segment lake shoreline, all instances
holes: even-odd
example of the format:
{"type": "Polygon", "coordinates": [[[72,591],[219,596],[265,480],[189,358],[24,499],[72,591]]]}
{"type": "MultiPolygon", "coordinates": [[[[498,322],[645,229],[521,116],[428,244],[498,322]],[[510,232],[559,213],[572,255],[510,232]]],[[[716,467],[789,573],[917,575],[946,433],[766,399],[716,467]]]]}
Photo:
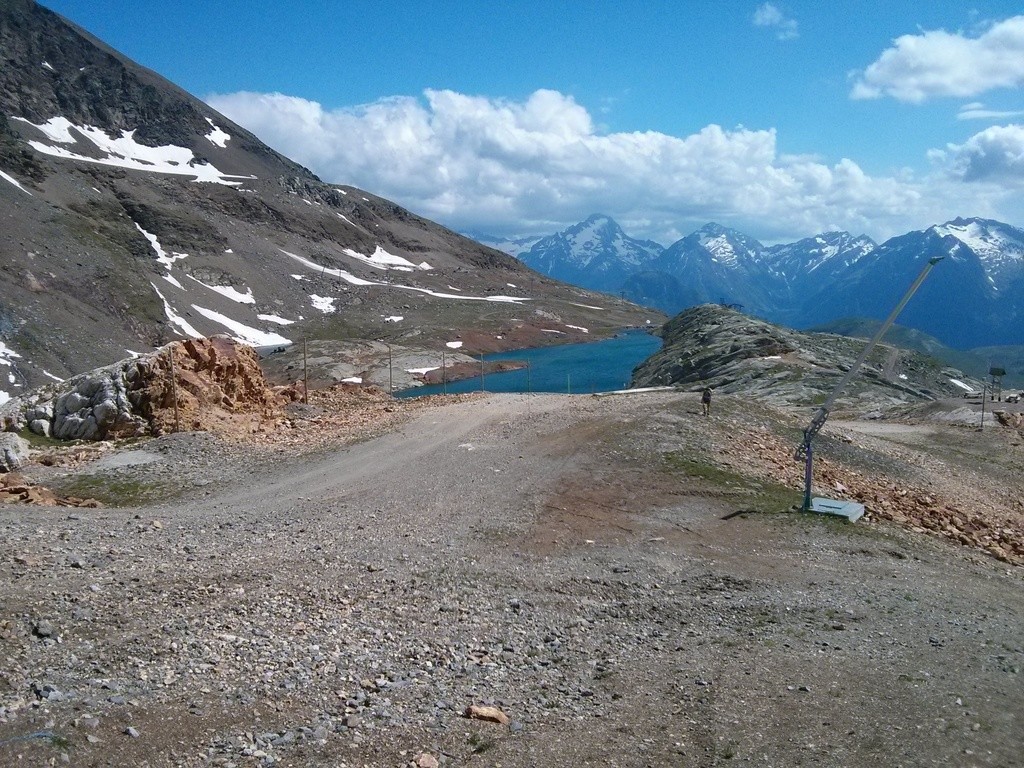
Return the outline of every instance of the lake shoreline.
{"type": "Polygon", "coordinates": [[[498,351],[482,356],[482,360],[465,361],[431,369],[417,375],[415,385],[394,391],[395,397],[410,397],[481,390],[497,392],[541,392],[560,393],[609,391],[627,387],[634,368],[661,347],[661,338],[648,327],[638,328],[625,328],[609,337],[568,344],[553,344],[532,348],[498,351]],[[477,385],[474,381],[480,378],[482,364],[484,381],[477,385]]]}

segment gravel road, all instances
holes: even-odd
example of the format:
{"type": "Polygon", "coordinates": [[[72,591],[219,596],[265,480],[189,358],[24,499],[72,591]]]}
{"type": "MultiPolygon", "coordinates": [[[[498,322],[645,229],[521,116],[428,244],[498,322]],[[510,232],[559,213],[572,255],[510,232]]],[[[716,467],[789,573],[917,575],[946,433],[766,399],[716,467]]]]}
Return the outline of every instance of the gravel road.
{"type": "Polygon", "coordinates": [[[696,394],[652,393],[619,397],[494,395],[410,405],[378,436],[307,449],[229,444],[207,434],[185,433],[125,446],[74,469],[36,467],[28,475],[55,482],[89,475],[174,488],[174,499],[143,507],[67,508],[0,504],[0,764],[100,766],[720,766],[1021,766],[1024,753],[1024,569],[881,520],[856,525],[787,511],[792,498],[765,482],[709,470],[717,456],[741,447],[733,424],[757,416],[745,404],[722,397],[712,418],[701,418],[696,394]]]}

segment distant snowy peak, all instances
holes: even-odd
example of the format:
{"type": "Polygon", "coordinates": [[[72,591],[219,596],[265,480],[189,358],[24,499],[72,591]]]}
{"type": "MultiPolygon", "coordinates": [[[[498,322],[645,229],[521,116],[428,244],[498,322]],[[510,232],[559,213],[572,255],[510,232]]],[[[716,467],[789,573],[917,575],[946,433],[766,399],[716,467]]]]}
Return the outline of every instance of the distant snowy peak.
{"type": "Polygon", "coordinates": [[[658,244],[650,241],[642,241],[630,238],[614,220],[602,214],[593,214],[584,221],[566,229],[560,235],[568,245],[571,252],[577,261],[588,262],[598,257],[610,257],[632,266],[638,266],[656,256],[663,248],[658,244]]]}
{"type": "Polygon", "coordinates": [[[473,231],[462,231],[462,235],[488,247],[501,251],[517,258],[523,253],[527,251],[540,240],[541,236],[530,236],[506,238],[473,231]]]}
{"type": "Polygon", "coordinates": [[[942,225],[934,226],[927,231],[941,238],[951,236],[965,245],[990,269],[1013,263],[1024,263],[1024,230],[1019,229],[997,221],[974,218],[968,219],[958,218],[942,225]]]}
{"type": "Polygon", "coordinates": [[[604,269],[611,269],[614,265],[630,267],[637,267],[651,260],[662,250],[662,246],[651,241],[643,241],[630,238],[614,220],[605,215],[593,214],[582,222],[571,226],[556,234],[539,240],[524,257],[527,262],[543,254],[556,254],[560,260],[581,269],[599,265],[604,269]]]}
{"type": "Polygon", "coordinates": [[[777,270],[787,274],[800,273],[810,273],[820,269],[826,264],[844,267],[853,266],[865,256],[876,250],[878,246],[871,238],[863,235],[855,236],[845,231],[833,231],[802,239],[794,243],[772,246],[766,249],[768,258],[777,270]]]}
{"type": "Polygon", "coordinates": [[[518,255],[521,261],[543,274],[590,289],[619,293],[627,276],[648,266],[664,248],[658,243],[630,238],[614,220],[602,214],[593,214],[585,220],[538,241],[528,250],[518,255]]]}
{"type": "Polygon", "coordinates": [[[712,222],[705,225],[683,240],[701,247],[711,256],[712,260],[726,267],[733,267],[745,262],[756,261],[764,250],[762,244],[738,231],[724,227],[712,222]]]}

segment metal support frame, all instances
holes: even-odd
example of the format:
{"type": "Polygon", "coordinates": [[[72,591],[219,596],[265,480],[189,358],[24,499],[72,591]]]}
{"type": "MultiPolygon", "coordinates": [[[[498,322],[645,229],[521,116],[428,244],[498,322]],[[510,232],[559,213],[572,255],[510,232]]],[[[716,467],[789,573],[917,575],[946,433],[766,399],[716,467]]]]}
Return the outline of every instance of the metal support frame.
{"type": "Polygon", "coordinates": [[[862,351],[854,363],[834,388],[820,408],[815,413],[810,423],[803,431],[803,440],[795,454],[795,459],[805,461],[803,512],[819,512],[846,517],[853,522],[863,514],[863,506],[852,502],[836,502],[826,499],[811,499],[811,490],[813,475],[813,439],[824,425],[836,400],[866,360],[868,356],[890,327],[935,265],[945,257],[939,256],[930,259],[912,284],[862,351]]]}

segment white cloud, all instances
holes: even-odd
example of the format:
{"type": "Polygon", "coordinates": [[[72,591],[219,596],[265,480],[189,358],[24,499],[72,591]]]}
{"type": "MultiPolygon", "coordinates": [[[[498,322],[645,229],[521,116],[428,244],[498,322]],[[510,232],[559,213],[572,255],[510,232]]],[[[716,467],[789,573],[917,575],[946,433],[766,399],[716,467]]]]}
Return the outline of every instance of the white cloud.
{"type": "Polygon", "coordinates": [[[757,8],[753,16],[752,21],[755,26],[774,28],[777,39],[782,40],[789,40],[799,37],[799,26],[796,20],[786,17],[778,6],[770,2],[766,2],[757,8]]]}
{"type": "Polygon", "coordinates": [[[978,37],[968,37],[961,33],[950,33],[943,30],[926,31],[919,34],[901,36],[857,77],[850,95],[855,99],[872,99],[887,95],[904,102],[920,103],[929,98],[946,96],[969,97],[997,88],[1011,88],[1024,84],[1024,16],[1016,16],[994,24],[978,37]]]}
{"type": "Polygon", "coordinates": [[[957,120],[1002,120],[1011,119],[1024,116],[1024,110],[1003,111],[986,109],[984,104],[979,102],[972,102],[961,107],[957,115],[957,120]]]}
{"type": "Polygon", "coordinates": [[[211,105],[330,182],[363,187],[451,227],[500,235],[549,234],[594,212],[608,212],[633,235],[651,237],[667,244],[709,220],[718,220],[766,239],[802,236],[831,229],[847,229],[883,238],[960,215],[998,215],[999,190],[993,190],[983,205],[963,205],[962,184],[942,168],[939,181],[869,176],[850,158],[830,165],[815,157],[780,155],[775,131],[711,125],[682,138],[657,132],[601,133],[586,109],[569,96],[550,90],[539,90],[521,102],[472,96],[446,91],[426,91],[425,98],[395,97],[355,108],[325,110],[318,103],[279,94],[239,93],[208,98],[211,105]]]}
{"type": "Polygon", "coordinates": [[[1019,190],[1024,188],[1024,125],[1012,124],[1004,126],[993,126],[976,134],[960,145],[950,144],[943,150],[933,150],[931,156],[934,161],[944,167],[952,177],[967,182],[985,182],[1014,187],[1019,190]]]}

